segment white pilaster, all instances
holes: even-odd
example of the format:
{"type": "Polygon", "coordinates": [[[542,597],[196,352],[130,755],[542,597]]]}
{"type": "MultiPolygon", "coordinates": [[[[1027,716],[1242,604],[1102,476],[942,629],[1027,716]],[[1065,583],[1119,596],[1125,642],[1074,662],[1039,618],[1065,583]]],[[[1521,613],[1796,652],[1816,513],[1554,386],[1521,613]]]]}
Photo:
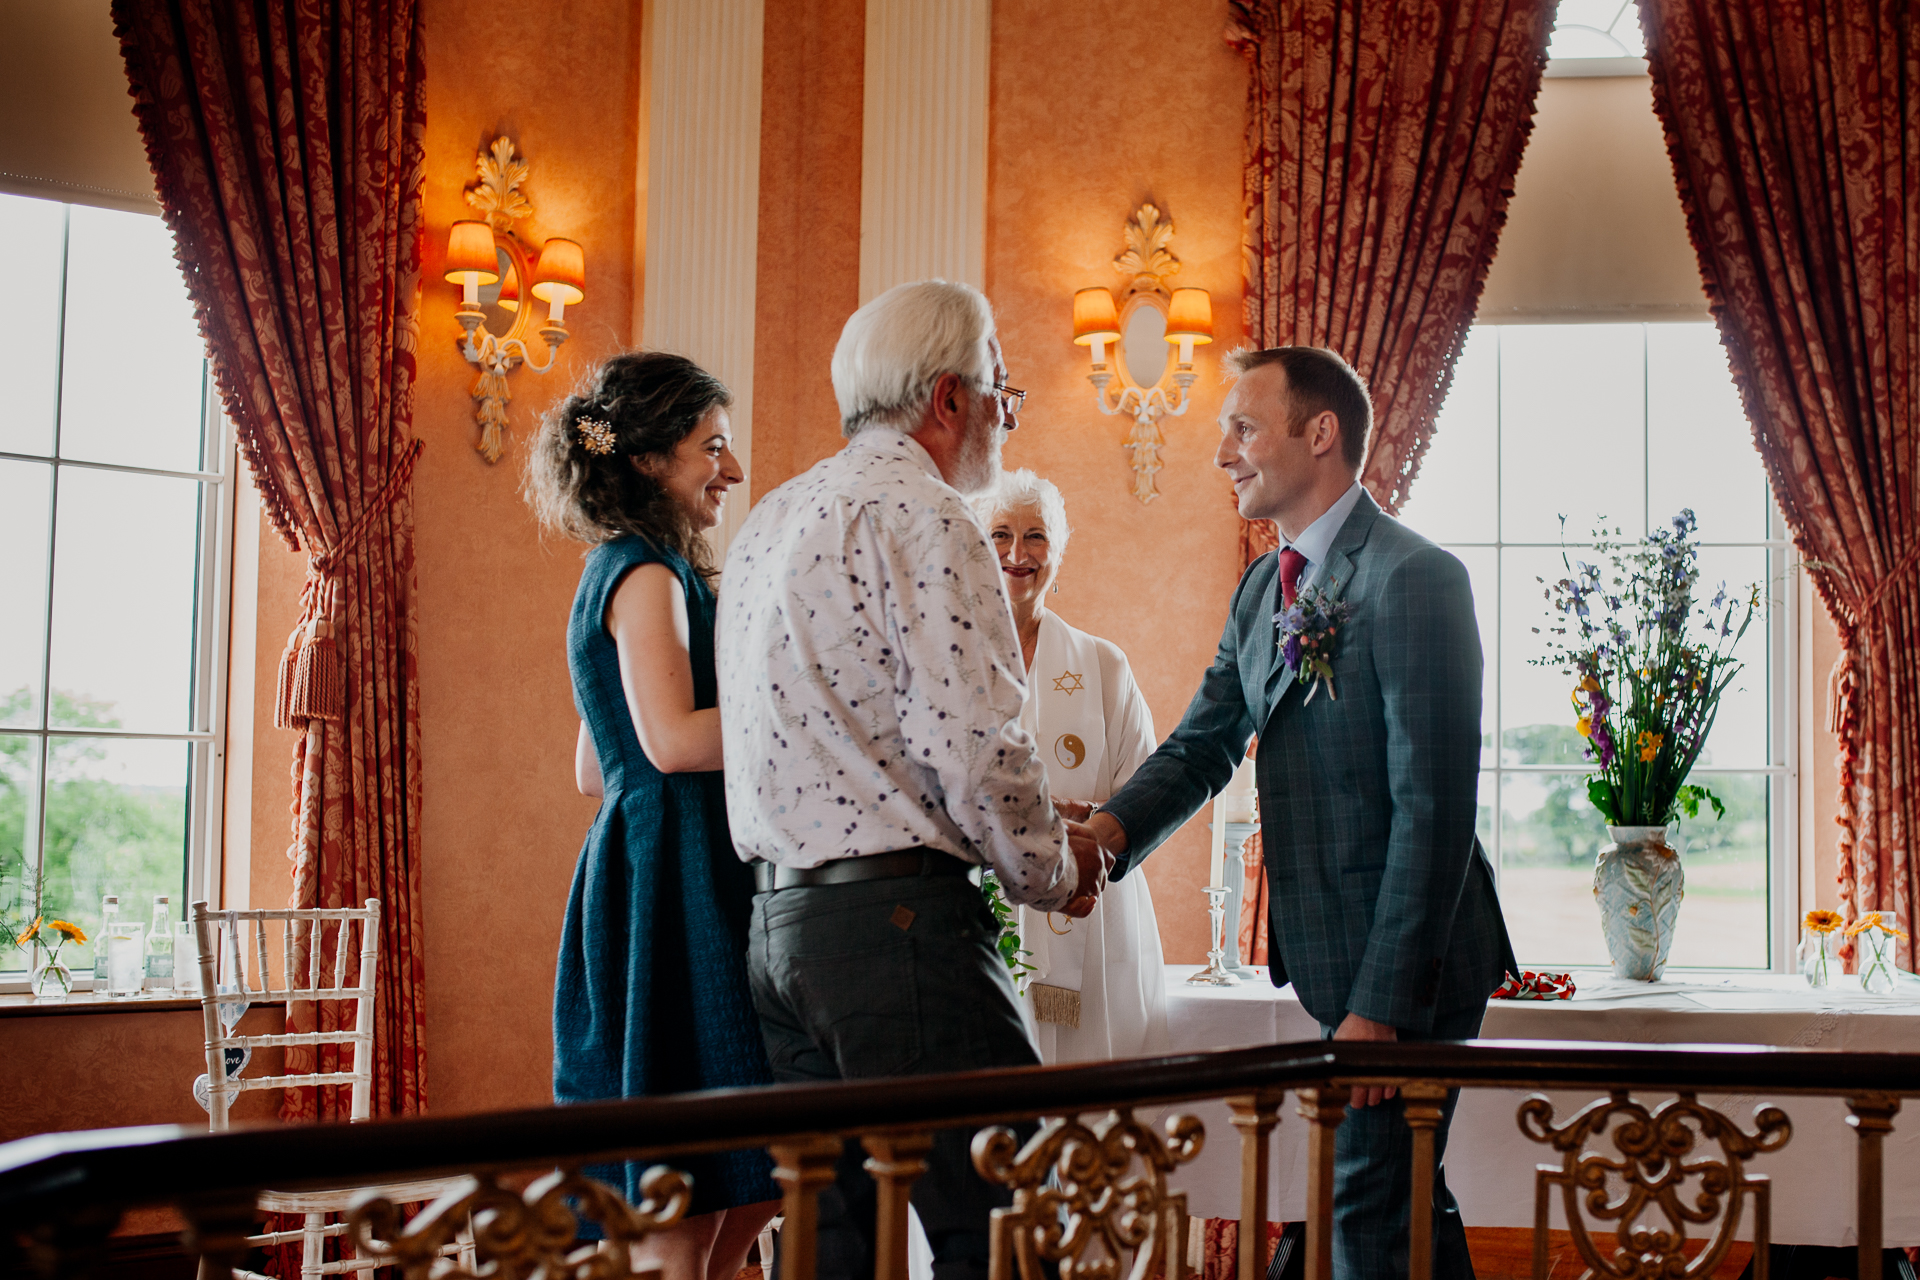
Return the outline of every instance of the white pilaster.
{"type": "MultiPolygon", "coordinates": [[[[737,456],[751,474],[751,460],[764,0],[648,0],[645,35],[647,112],[645,194],[636,254],[644,274],[641,343],[687,355],[724,380],[736,398],[731,412],[737,456]]],[[[747,512],[750,481],[736,489],[718,539],[723,547],[747,512]]]]}
{"type": "Polygon", "coordinates": [[[898,283],[933,277],[984,287],[991,0],[868,0],[866,9],[860,279],[859,296],[862,304],[898,283]]]}

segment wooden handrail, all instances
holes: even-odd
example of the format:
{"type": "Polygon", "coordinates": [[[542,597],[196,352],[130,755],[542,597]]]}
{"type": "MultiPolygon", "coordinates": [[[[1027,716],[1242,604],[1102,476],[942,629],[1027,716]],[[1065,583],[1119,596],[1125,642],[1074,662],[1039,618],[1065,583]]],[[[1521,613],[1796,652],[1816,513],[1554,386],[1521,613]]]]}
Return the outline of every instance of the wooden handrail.
{"type": "Polygon", "coordinates": [[[456,1116],[432,1116],[343,1124],[245,1127],[217,1134],[172,1125],[48,1134],[0,1145],[0,1228],[17,1229],[71,1214],[78,1204],[113,1210],[196,1198],[218,1201],[268,1186],[285,1191],[463,1173],[762,1146],[806,1136],[985,1125],[1054,1114],[1212,1098],[1261,1090],[1425,1081],[1476,1087],[1638,1089],[1787,1094],[1920,1096],[1920,1054],[1866,1053],[1744,1045],[1647,1046],[1585,1042],[1479,1041],[1435,1043],[1311,1042],[1077,1066],[1018,1068],[886,1080],[780,1086],[456,1116]]]}

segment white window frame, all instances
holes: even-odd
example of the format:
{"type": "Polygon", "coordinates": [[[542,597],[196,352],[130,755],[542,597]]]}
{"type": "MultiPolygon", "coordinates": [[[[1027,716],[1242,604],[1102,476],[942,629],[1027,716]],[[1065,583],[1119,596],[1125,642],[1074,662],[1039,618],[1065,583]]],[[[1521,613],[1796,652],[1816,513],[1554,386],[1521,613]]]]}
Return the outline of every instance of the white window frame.
{"type": "MultiPolygon", "coordinates": [[[[1768,763],[1765,767],[1701,766],[1692,771],[1698,776],[1766,774],[1769,778],[1768,913],[1768,972],[1795,973],[1800,930],[1799,779],[1800,564],[1776,502],[1770,501],[1768,537],[1762,540],[1701,542],[1702,549],[1764,549],[1767,553],[1769,703],[1768,712],[1768,763]]],[[[1493,666],[1492,704],[1482,715],[1490,713],[1491,763],[1482,762],[1481,777],[1491,779],[1494,797],[1491,847],[1487,850],[1498,879],[1503,869],[1503,782],[1507,774],[1580,774],[1564,765],[1507,765],[1502,762],[1504,668],[1510,659],[1505,647],[1504,550],[1562,549],[1562,542],[1507,541],[1504,537],[1504,402],[1498,391],[1504,343],[1495,343],[1496,393],[1494,402],[1495,534],[1493,541],[1442,541],[1447,549],[1493,550],[1497,659],[1493,666]]],[[[1643,511],[1651,518],[1651,471],[1655,458],[1650,415],[1643,401],[1643,511]]],[[[1641,324],[1644,371],[1652,322],[1600,322],[1641,324]]],[[[1479,326],[1497,330],[1526,323],[1517,321],[1479,326]]]]}
{"type": "MultiPolygon", "coordinates": [[[[187,787],[185,901],[178,905],[177,918],[184,918],[188,903],[201,899],[219,905],[224,821],[229,640],[236,463],[232,429],[220,406],[209,366],[203,365],[201,461],[218,463],[218,470],[174,470],[61,458],[62,395],[55,395],[53,433],[48,454],[0,451],[0,459],[49,466],[46,587],[38,725],[0,729],[0,733],[38,740],[35,787],[27,806],[25,832],[30,871],[37,871],[44,853],[48,742],[55,738],[90,738],[188,743],[191,748],[187,787]],[[70,469],[104,471],[202,482],[197,535],[197,575],[192,664],[193,696],[188,729],[178,732],[139,732],[50,726],[53,607],[59,556],[57,536],[62,472],[70,469]]],[[[31,971],[43,954],[37,943],[30,956],[21,952],[22,969],[0,971],[0,994],[28,991],[31,971]]],[[[62,340],[56,351],[56,384],[64,378],[67,237],[64,241],[59,311],[51,320],[62,340]]],[[[74,972],[74,991],[93,990],[91,970],[74,972]]]]}

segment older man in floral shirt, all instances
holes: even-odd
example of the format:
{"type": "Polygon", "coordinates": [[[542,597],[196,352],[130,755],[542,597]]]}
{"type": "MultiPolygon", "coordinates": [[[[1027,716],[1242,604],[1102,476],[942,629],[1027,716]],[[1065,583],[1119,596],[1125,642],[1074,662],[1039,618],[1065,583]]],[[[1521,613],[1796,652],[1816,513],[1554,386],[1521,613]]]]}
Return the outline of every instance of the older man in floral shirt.
{"type": "MultiPolygon", "coordinates": [[[[989,866],[1012,901],[1084,916],[1105,879],[1104,857],[1084,831],[1056,816],[1033,740],[1019,725],[1026,676],[995,554],[964,499],[998,479],[1001,429],[1012,430],[1021,393],[1007,387],[989,305],[975,289],[936,281],[895,287],[849,319],[832,360],[834,384],[849,445],[761,499],[726,558],[716,635],[728,810],[734,843],[760,877],[750,935],[749,972],[773,1071],[782,1082],[881,1077],[1036,1063],[974,874],[989,866]]],[[[934,1250],[937,1278],[986,1275],[988,1214],[997,1196],[970,1168],[964,1132],[941,1134],[913,1200],[934,1250]]],[[[873,1207],[856,1148],[823,1206],[821,1275],[872,1275],[873,1207]]]]}

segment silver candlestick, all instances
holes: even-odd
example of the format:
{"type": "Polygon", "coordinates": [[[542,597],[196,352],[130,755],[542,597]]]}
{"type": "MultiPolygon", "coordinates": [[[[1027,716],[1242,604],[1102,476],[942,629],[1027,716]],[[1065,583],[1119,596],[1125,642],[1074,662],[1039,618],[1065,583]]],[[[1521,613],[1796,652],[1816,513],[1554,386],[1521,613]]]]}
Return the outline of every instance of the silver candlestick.
{"type": "Polygon", "coordinates": [[[1208,897],[1212,947],[1208,954],[1208,966],[1185,980],[1190,985],[1230,986],[1239,984],[1240,978],[1225,967],[1225,899],[1229,890],[1222,886],[1206,886],[1203,890],[1208,897]]]}

